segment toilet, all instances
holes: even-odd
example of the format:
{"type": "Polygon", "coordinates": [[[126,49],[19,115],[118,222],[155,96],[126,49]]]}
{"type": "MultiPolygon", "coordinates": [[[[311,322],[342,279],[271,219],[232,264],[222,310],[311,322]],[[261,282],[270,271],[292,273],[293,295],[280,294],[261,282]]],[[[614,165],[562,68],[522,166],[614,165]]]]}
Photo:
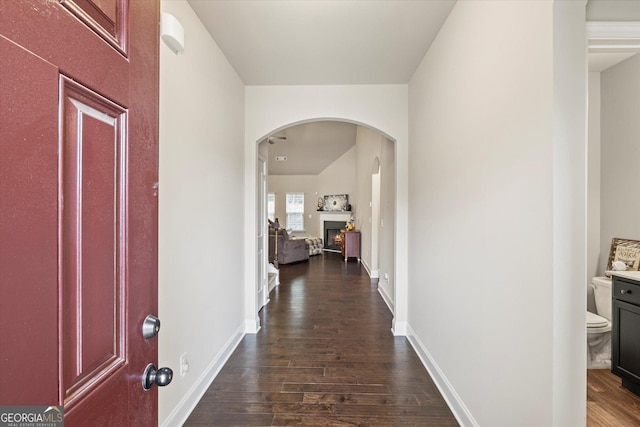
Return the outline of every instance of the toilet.
{"type": "Polygon", "coordinates": [[[611,340],[612,298],[612,279],[605,277],[593,277],[591,286],[594,290],[594,292],[597,314],[587,311],[586,315],[587,337],[587,365],[588,369],[607,369],[611,367],[611,340]]]}

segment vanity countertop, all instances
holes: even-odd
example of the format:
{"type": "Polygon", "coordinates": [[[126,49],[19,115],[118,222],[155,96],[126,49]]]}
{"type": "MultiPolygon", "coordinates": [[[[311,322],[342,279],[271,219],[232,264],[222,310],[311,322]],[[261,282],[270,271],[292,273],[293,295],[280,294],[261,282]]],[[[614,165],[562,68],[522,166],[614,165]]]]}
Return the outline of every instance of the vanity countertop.
{"type": "Polygon", "coordinates": [[[612,275],[620,277],[629,279],[640,282],[640,271],[611,271],[612,275]]]}

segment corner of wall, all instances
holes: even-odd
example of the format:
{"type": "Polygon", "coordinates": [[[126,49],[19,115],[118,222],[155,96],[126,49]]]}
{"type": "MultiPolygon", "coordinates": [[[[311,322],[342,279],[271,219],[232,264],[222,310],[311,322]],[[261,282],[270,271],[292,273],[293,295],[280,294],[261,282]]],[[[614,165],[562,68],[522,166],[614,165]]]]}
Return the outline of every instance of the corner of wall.
{"type": "Polygon", "coordinates": [[[458,422],[463,426],[479,426],[462,400],[430,354],[426,347],[418,337],[410,325],[406,325],[407,333],[407,338],[434,382],[458,422]]]}
{"type": "Polygon", "coordinates": [[[168,427],[182,425],[187,419],[200,400],[240,342],[244,336],[244,325],[238,328],[220,351],[209,364],[204,371],[178,403],[173,410],[161,424],[161,427],[168,427]]]}

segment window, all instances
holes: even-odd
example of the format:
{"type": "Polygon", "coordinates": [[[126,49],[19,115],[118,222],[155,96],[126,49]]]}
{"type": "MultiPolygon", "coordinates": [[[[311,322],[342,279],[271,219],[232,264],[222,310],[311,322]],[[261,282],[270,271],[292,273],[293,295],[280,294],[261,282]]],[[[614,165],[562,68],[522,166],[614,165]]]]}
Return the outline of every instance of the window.
{"type": "Polygon", "coordinates": [[[296,231],[300,231],[304,230],[304,193],[286,193],[286,228],[296,231]]]}
{"type": "Polygon", "coordinates": [[[275,221],[275,193],[268,193],[267,198],[267,215],[269,220],[274,221],[275,221]]]}

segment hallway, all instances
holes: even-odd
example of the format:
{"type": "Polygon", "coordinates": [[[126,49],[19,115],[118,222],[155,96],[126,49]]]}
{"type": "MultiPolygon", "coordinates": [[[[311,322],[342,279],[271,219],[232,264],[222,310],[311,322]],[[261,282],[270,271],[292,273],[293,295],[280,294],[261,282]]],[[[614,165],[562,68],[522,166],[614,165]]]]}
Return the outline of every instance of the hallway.
{"type": "Polygon", "coordinates": [[[391,332],[392,315],[361,265],[352,261],[345,263],[339,254],[326,253],[301,263],[281,266],[280,285],[271,292],[271,301],[260,313],[262,328],[256,335],[246,335],[187,420],[184,426],[259,426],[280,425],[315,426],[454,426],[458,424],[406,338],[393,336],[391,332]]]}

